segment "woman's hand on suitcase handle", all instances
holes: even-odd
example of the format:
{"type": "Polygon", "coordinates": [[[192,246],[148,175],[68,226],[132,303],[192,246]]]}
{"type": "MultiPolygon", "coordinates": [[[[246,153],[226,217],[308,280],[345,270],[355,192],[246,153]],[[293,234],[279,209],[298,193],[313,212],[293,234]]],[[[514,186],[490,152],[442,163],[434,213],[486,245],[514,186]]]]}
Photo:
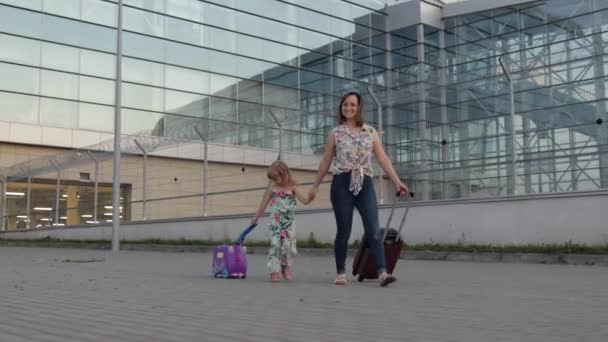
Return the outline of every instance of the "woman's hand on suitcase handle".
{"type": "Polygon", "coordinates": [[[397,196],[404,196],[408,194],[409,193],[409,189],[408,188],[403,182],[399,181],[398,183],[395,183],[395,185],[397,189],[397,196]]]}

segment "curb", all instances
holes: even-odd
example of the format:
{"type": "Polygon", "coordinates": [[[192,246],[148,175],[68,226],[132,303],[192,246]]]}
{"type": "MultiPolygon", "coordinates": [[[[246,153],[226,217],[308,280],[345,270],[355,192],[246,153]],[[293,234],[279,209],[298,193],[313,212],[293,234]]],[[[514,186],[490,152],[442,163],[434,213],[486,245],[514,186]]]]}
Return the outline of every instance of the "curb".
{"type": "MultiPolygon", "coordinates": [[[[464,262],[499,263],[542,264],[566,265],[608,266],[608,254],[600,254],[526,253],[461,252],[423,251],[410,251],[404,250],[401,255],[401,259],[408,260],[418,260],[464,262]]],[[[49,242],[34,242],[1,240],[0,247],[25,247],[82,249],[99,250],[111,250],[111,244],[95,243],[49,242]]],[[[122,243],[121,250],[129,251],[146,251],[180,253],[210,253],[214,246],[192,245],[160,245],[132,244],[122,243]]],[[[333,248],[298,248],[300,254],[311,256],[333,256],[333,248]]],[[[247,247],[247,254],[267,254],[268,247],[247,247]]],[[[355,255],[356,249],[349,249],[349,255],[355,255]]]]}

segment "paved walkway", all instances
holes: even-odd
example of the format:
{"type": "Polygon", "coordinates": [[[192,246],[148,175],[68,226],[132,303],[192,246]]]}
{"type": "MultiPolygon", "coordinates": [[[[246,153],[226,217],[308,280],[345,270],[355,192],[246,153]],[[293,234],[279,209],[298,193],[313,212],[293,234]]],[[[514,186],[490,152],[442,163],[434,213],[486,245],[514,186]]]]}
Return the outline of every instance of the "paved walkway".
{"type": "Polygon", "coordinates": [[[409,261],[400,261],[397,272],[400,281],[391,288],[383,289],[372,281],[341,287],[332,285],[333,260],[327,257],[299,256],[292,283],[271,284],[267,282],[264,256],[250,255],[250,276],[245,280],[212,279],[208,275],[210,255],[189,253],[123,252],[116,254],[105,251],[2,247],[0,251],[0,342],[39,341],[335,341],[569,341],[608,341],[608,272],[604,267],[409,261]]]}

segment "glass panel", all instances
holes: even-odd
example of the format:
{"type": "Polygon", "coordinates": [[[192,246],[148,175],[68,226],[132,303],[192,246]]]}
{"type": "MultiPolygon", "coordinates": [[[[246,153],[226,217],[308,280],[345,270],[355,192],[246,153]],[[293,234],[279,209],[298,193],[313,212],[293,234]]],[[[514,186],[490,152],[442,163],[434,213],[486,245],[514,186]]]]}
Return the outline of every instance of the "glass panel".
{"type": "Polygon", "coordinates": [[[203,6],[205,5],[197,0],[166,0],[166,13],[174,16],[201,22],[202,18],[203,12],[203,6]]]}
{"type": "Polygon", "coordinates": [[[237,136],[237,125],[231,122],[219,121],[215,120],[211,120],[209,124],[210,138],[210,142],[229,144],[235,144],[237,136]]]}
{"type": "Polygon", "coordinates": [[[80,76],[80,100],[85,101],[111,105],[114,104],[115,88],[115,82],[113,81],[90,77],[80,76]]]}
{"type": "Polygon", "coordinates": [[[277,85],[296,88],[298,87],[298,69],[293,68],[280,65],[282,66],[277,66],[264,72],[264,78],[265,82],[270,83],[277,85]]]}
{"type": "Polygon", "coordinates": [[[149,37],[133,33],[124,32],[124,55],[128,56],[139,57],[139,58],[163,62],[165,61],[165,41],[157,38],[149,37]]]}
{"type": "Polygon", "coordinates": [[[40,125],[74,128],[77,126],[78,108],[78,102],[59,100],[44,98],[40,98],[40,125]]]}
{"type": "Polygon", "coordinates": [[[13,5],[36,10],[41,10],[42,8],[42,0],[0,0],[0,3],[10,4],[13,5]]]}
{"type": "Polygon", "coordinates": [[[113,132],[115,110],[114,107],[96,105],[84,103],[79,103],[78,127],[81,129],[86,129],[107,132],[113,132]]]}
{"type": "Polygon", "coordinates": [[[248,56],[253,58],[264,59],[264,42],[262,39],[248,36],[244,35],[237,35],[237,53],[242,54],[240,55],[248,56]]]}
{"type": "Polygon", "coordinates": [[[42,38],[52,41],[77,46],[111,52],[116,51],[116,32],[112,29],[100,26],[52,16],[48,15],[44,15],[42,19],[42,38]]]}
{"type": "Polygon", "coordinates": [[[206,96],[175,91],[167,90],[165,91],[166,101],[166,112],[190,116],[197,117],[206,117],[205,109],[209,109],[203,106],[203,100],[206,96]]]}
{"type": "Polygon", "coordinates": [[[208,39],[204,45],[210,47],[214,49],[220,50],[228,52],[237,52],[237,33],[227,31],[211,27],[206,27],[206,31],[208,32],[208,39]]]}
{"type": "Polygon", "coordinates": [[[307,90],[324,93],[331,93],[331,76],[321,74],[308,71],[302,70],[300,74],[300,88],[303,90],[307,90]]]}
{"type": "Polygon", "coordinates": [[[298,108],[298,90],[296,89],[287,88],[265,84],[264,87],[264,103],[267,105],[284,107],[289,108],[298,108]]]}
{"type": "Polygon", "coordinates": [[[76,75],[59,72],[45,70],[41,70],[41,95],[76,100],[78,99],[78,76],[76,75]]]}
{"type": "Polygon", "coordinates": [[[242,78],[263,81],[263,72],[275,66],[274,64],[257,60],[244,58],[240,58],[238,62],[238,76],[242,78]]]}
{"type": "Polygon", "coordinates": [[[273,62],[298,67],[298,57],[300,54],[300,49],[294,47],[288,46],[281,44],[268,41],[263,41],[263,45],[264,59],[273,62]]]}
{"type": "Polygon", "coordinates": [[[224,121],[236,122],[236,101],[220,98],[214,97],[210,97],[210,107],[209,118],[216,119],[224,121]]]}
{"type": "Polygon", "coordinates": [[[200,93],[205,94],[209,94],[209,74],[205,72],[170,66],[166,66],[166,87],[176,89],[200,93]]]}
{"type": "Polygon", "coordinates": [[[40,42],[31,39],[21,38],[3,34],[0,34],[0,46],[3,46],[0,50],[0,60],[25,64],[35,66],[40,66],[40,42]]]}
{"type": "Polygon", "coordinates": [[[117,23],[117,9],[116,5],[108,3],[104,1],[94,0],[82,0],[82,15],[81,17],[83,20],[109,26],[116,27],[117,23]]]}
{"type": "Polygon", "coordinates": [[[73,18],[78,19],[80,18],[80,0],[64,0],[60,1],[48,0],[43,0],[43,11],[49,13],[73,18]]]}
{"type": "Polygon", "coordinates": [[[123,106],[128,107],[161,112],[164,110],[164,93],[162,89],[126,83],[123,83],[123,106]]]}
{"type": "Polygon", "coordinates": [[[173,40],[180,41],[191,44],[199,45],[203,41],[202,37],[203,33],[203,29],[202,25],[196,24],[189,21],[168,17],[167,18],[167,32],[166,37],[173,40]]]}
{"type": "Polygon", "coordinates": [[[235,78],[222,75],[214,74],[210,74],[210,94],[217,96],[220,96],[228,98],[236,98],[236,84],[240,81],[235,78]]]}
{"type": "Polygon", "coordinates": [[[85,74],[96,76],[111,78],[115,78],[116,66],[116,57],[110,54],[95,52],[87,50],[80,50],[80,73],[85,74]]]}
{"type": "Polygon", "coordinates": [[[212,51],[196,47],[178,43],[170,42],[166,42],[166,57],[167,63],[199,69],[205,69],[209,65],[208,58],[208,54],[212,51]]]}
{"type": "Polygon", "coordinates": [[[312,52],[308,52],[300,56],[301,67],[306,69],[323,73],[327,74],[331,74],[330,60],[330,56],[322,54],[312,52]]]}
{"type": "Polygon", "coordinates": [[[198,140],[200,143],[200,137],[196,133],[194,128],[197,124],[201,126],[203,125],[203,121],[201,119],[167,114],[163,120],[164,128],[163,136],[167,137],[183,139],[198,140]]]}
{"type": "Polygon", "coordinates": [[[62,70],[62,71],[79,72],[79,49],[55,44],[42,42],[42,66],[48,68],[62,70]]]}
{"type": "Polygon", "coordinates": [[[215,26],[233,30],[236,29],[235,11],[214,5],[208,4],[207,7],[207,11],[205,14],[205,23],[215,26]]]}
{"type": "Polygon", "coordinates": [[[142,111],[144,110],[136,110],[123,108],[122,111],[122,130],[123,134],[153,134],[157,135],[159,132],[159,128],[163,126],[164,114],[142,111]]]}
{"type": "Polygon", "coordinates": [[[0,6],[0,31],[10,33],[39,38],[42,32],[41,25],[41,14],[6,6],[0,6]]]}
{"type": "Polygon", "coordinates": [[[154,36],[163,37],[165,36],[165,23],[166,17],[161,15],[133,8],[125,7],[123,12],[124,16],[124,29],[154,36]]]}
{"type": "Polygon", "coordinates": [[[165,10],[165,0],[124,0],[124,4],[129,5],[131,5],[135,7],[146,9],[152,11],[163,13],[165,10]]]}
{"type": "Polygon", "coordinates": [[[4,90],[27,93],[30,94],[38,94],[39,90],[40,82],[39,69],[2,63],[0,63],[0,89],[4,90]]]}
{"type": "Polygon", "coordinates": [[[263,106],[259,104],[255,104],[246,102],[238,102],[238,118],[240,123],[260,124],[263,119],[263,106]]]}
{"type": "Polygon", "coordinates": [[[0,120],[15,122],[38,124],[39,116],[39,98],[34,96],[30,96],[1,92],[0,90],[0,103],[2,104],[0,107],[0,120]]]}
{"type": "Polygon", "coordinates": [[[240,57],[230,54],[216,51],[208,50],[208,59],[204,69],[219,73],[230,75],[236,75],[238,68],[238,61],[245,57],[240,57]]]}
{"type": "Polygon", "coordinates": [[[262,103],[262,83],[260,82],[248,80],[243,80],[238,83],[238,99],[247,101],[252,102],[262,103]]]}
{"type": "Polygon", "coordinates": [[[127,81],[163,87],[165,85],[164,74],[164,70],[165,66],[162,64],[127,58],[123,58],[123,64],[124,80],[127,81]]]}

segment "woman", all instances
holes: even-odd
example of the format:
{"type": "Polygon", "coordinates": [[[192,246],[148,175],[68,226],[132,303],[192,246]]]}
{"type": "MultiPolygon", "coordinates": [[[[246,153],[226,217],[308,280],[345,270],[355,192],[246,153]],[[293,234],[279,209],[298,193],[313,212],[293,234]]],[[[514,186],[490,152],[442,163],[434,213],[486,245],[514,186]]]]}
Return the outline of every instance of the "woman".
{"type": "Polygon", "coordinates": [[[317,175],[309,194],[310,200],[315,197],[321,182],[327,173],[333,160],[331,191],[330,196],[337,226],[337,232],[334,245],[334,250],[337,274],[335,285],[346,285],[345,264],[349,240],[351,232],[354,206],[359,212],[365,229],[365,238],[369,241],[372,254],[376,264],[381,286],[385,286],[397,280],[394,276],[386,272],[383,242],[380,235],[377,202],[372,178],[371,165],[371,157],[373,152],[378,162],[393,182],[400,193],[405,195],[408,191],[407,186],[401,182],[383,148],[376,130],[364,123],[362,97],[356,92],[349,92],[342,97],[338,108],[337,117],[338,125],[329,134],[324,155],[320,163],[317,175]]]}

